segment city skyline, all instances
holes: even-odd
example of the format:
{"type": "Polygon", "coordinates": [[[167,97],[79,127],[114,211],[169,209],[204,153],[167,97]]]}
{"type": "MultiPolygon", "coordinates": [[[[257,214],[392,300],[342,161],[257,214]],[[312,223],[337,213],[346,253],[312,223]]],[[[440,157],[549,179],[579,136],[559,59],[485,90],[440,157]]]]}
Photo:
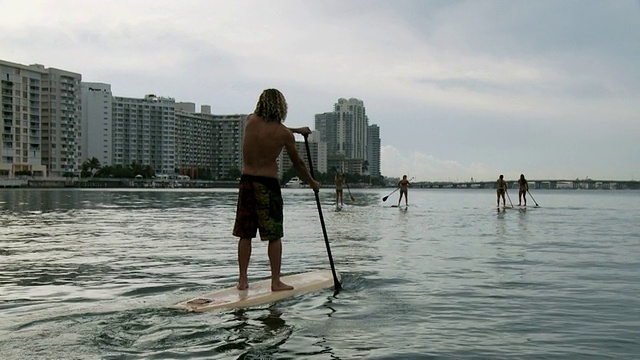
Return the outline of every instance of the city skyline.
{"type": "Polygon", "coordinates": [[[289,100],[288,126],[313,126],[315,114],[322,112],[338,98],[359,98],[365,103],[370,123],[379,125],[381,142],[381,173],[392,178],[407,174],[421,181],[454,180],[492,181],[500,173],[511,179],[523,173],[529,178],[640,179],[638,136],[640,132],[638,95],[640,91],[640,50],[637,46],[640,8],[638,1],[607,2],[443,1],[260,2],[188,1],[180,4],[168,1],[126,3],[107,0],[79,10],[76,2],[0,1],[0,12],[13,15],[0,21],[0,59],[21,64],[38,63],[83,74],[83,81],[112,83],[112,93],[127,97],[140,97],[151,92],[201,104],[211,104],[213,114],[251,113],[263,88],[278,87],[289,100]],[[278,22],[264,22],[266,18],[277,18],[278,22]]]}

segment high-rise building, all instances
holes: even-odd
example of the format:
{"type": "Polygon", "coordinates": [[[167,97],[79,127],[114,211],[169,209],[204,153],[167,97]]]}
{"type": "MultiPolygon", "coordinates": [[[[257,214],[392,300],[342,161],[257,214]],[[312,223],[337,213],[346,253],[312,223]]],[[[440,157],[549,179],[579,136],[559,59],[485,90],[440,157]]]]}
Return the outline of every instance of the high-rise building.
{"type": "Polygon", "coordinates": [[[380,129],[378,125],[373,124],[368,126],[367,141],[367,167],[364,171],[373,177],[380,177],[381,175],[380,167],[381,163],[381,148],[380,129]]]}
{"type": "MultiPolygon", "coordinates": [[[[81,74],[53,68],[48,68],[42,78],[42,164],[48,168],[49,175],[60,176],[78,176],[80,172],[80,166],[83,158],[81,141],[82,137],[81,88],[81,74]]],[[[43,65],[31,65],[43,68],[43,65]]]]}
{"type": "Polygon", "coordinates": [[[113,165],[129,166],[134,163],[151,166],[157,174],[175,174],[176,166],[176,129],[175,102],[174,98],[159,97],[152,95],[146,95],[143,99],[122,97],[114,97],[112,114],[113,118],[113,165]]]}
{"type": "Polygon", "coordinates": [[[176,108],[176,164],[182,174],[195,177],[199,169],[209,170],[212,179],[224,179],[234,172],[240,172],[242,168],[242,144],[247,115],[243,114],[229,115],[212,115],[210,106],[202,105],[200,114],[195,112],[195,103],[177,103],[176,108]]]}
{"type": "Polygon", "coordinates": [[[2,78],[2,140],[0,172],[11,175],[21,172],[28,172],[37,176],[48,176],[78,175],[82,154],[81,138],[82,134],[81,117],[81,74],[53,68],[47,68],[39,64],[26,66],[0,60],[2,78]]]}
{"type": "Polygon", "coordinates": [[[82,122],[83,134],[82,138],[83,154],[82,162],[95,157],[98,159],[101,165],[113,165],[113,118],[112,120],[113,98],[110,84],[82,82],[82,122]]]}
{"type": "Polygon", "coordinates": [[[316,114],[315,117],[315,130],[320,133],[320,137],[319,141],[326,143],[328,156],[332,156],[341,153],[338,137],[338,128],[340,121],[340,114],[336,112],[326,112],[328,113],[316,114]]]}
{"type": "Polygon", "coordinates": [[[368,120],[363,101],[354,98],[348,99],[340,98],[334,106],[334,110],[332,113],[316,114],[315,128],[323,134],[321,140],[327,142],[328,149],[330,157],[338,155],[342,155],[347,158],[356,158],[365,159],[366,155],[367,130],[368,120]]]}
{"type": "Polygon", "coordinates": [[[2,125],[0,129],[0,135],[2,139],[2,145],[0,149],[0,176],[7,176],[12,177],[18,174],[30,174],[38,176],[46,176],[46,167],[42,164],[41,154],[42,150],[41,133],[42,125],[41,116],[42,110],[41,97],[42,91],[41,86],[45,70],[39,67],[21,65],[0,60],[0,81],[1,95],[0,102],[2,109],[2,125]]]}
{"type": "Polygon", "coordinates": [[[334,111],[315,115],[315,128],[321,132],[321,141],[327,142],[327,166],[328,170],[335,169],[346,173],[361,174],[369,170],[370,156],[378,154],[376,162],[379,172],[379,139],[377,143],[378,149],[371,149],[369,143],[372,138],[368,134],[370,128],[363,101],[354,98],[348,99],[340,98],[334,106],[334,111]]]}

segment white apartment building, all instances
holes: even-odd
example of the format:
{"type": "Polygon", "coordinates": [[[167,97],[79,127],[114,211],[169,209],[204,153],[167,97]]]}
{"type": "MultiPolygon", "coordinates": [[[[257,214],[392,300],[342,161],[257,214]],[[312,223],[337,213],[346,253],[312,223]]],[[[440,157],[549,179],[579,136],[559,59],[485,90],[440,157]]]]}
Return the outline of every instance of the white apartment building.
{"type": "Polygon", "coordinates": [[[113,98],[111,90],[111,85],[102,83],[82,82],[82,125],[83,131],[82,138],[83,154],[82,163],[94,157],[98,159],[101,165],[112,165],[113,153],[113,133],[112,118],[113,98]]]}
{"type": "MultiPolygon", "coordinates": [[[[81,162],[83,156],[81,142],[82,135],[81,100],[81,74],[53,68],[48,68],[43,76],[42,81],[42,117],[42,131],[41,135],[42,143],[42,164],[47,167],[49,176],[64,176],[79,175],[81,162]]],[[[31,65],[43,68],[43,65],[31,65]]]]}
{"type": "Polygon", "coordinates": [[[151,166],[157,174],[175,174],[176,166],[176,129],[175,100],[172,98],[158,97],[154,95],[147,95],[143,98],[113,97],[112,118],[113,150],[112,165],[129,166],[134,163],[151,166]]]}

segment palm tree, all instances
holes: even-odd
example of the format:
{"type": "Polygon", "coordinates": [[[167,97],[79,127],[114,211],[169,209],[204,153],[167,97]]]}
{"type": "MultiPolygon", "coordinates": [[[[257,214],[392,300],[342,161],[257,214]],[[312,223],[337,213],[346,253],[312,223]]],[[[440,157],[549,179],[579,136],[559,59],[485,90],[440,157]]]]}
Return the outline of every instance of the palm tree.
{"type": "Polygon", "coordinates": [[[96,157],[87,160],[83,163],[81,165],[81,177],[87,177],[91,176],[92,177],[95,175],[96,171],[100,169],[101,165],[99,161],[96,157]]]}
{"type": "Polygon", "coordinates": [[[90,169],[92,172],[93,174],[93,170],[99,170],[101,167],[100,161],[95,157],[92,157],[89,161],[89,165],[90,169]]]}
{"type": "Polygon", "coordinates": [[[369,162],[366,160],[364,160],[362,165],[363,171],[364,174],[368,175],[369,181],[369,185],[371,185],[371,177],[369,173],[368,174],[368,170],[369,162]]]}

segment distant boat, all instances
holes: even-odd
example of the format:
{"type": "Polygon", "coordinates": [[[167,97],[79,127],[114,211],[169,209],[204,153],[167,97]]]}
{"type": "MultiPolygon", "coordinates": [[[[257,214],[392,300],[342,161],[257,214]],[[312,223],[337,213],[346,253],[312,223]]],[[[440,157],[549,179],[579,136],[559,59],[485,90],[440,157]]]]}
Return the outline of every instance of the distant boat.
{"type": "Polygon", "coordinates": [[[299,178],[294,176],[284,185],[284,187],[289,188],[299,188],[303,187],[304,184],[303,183],[299,178]]]}

